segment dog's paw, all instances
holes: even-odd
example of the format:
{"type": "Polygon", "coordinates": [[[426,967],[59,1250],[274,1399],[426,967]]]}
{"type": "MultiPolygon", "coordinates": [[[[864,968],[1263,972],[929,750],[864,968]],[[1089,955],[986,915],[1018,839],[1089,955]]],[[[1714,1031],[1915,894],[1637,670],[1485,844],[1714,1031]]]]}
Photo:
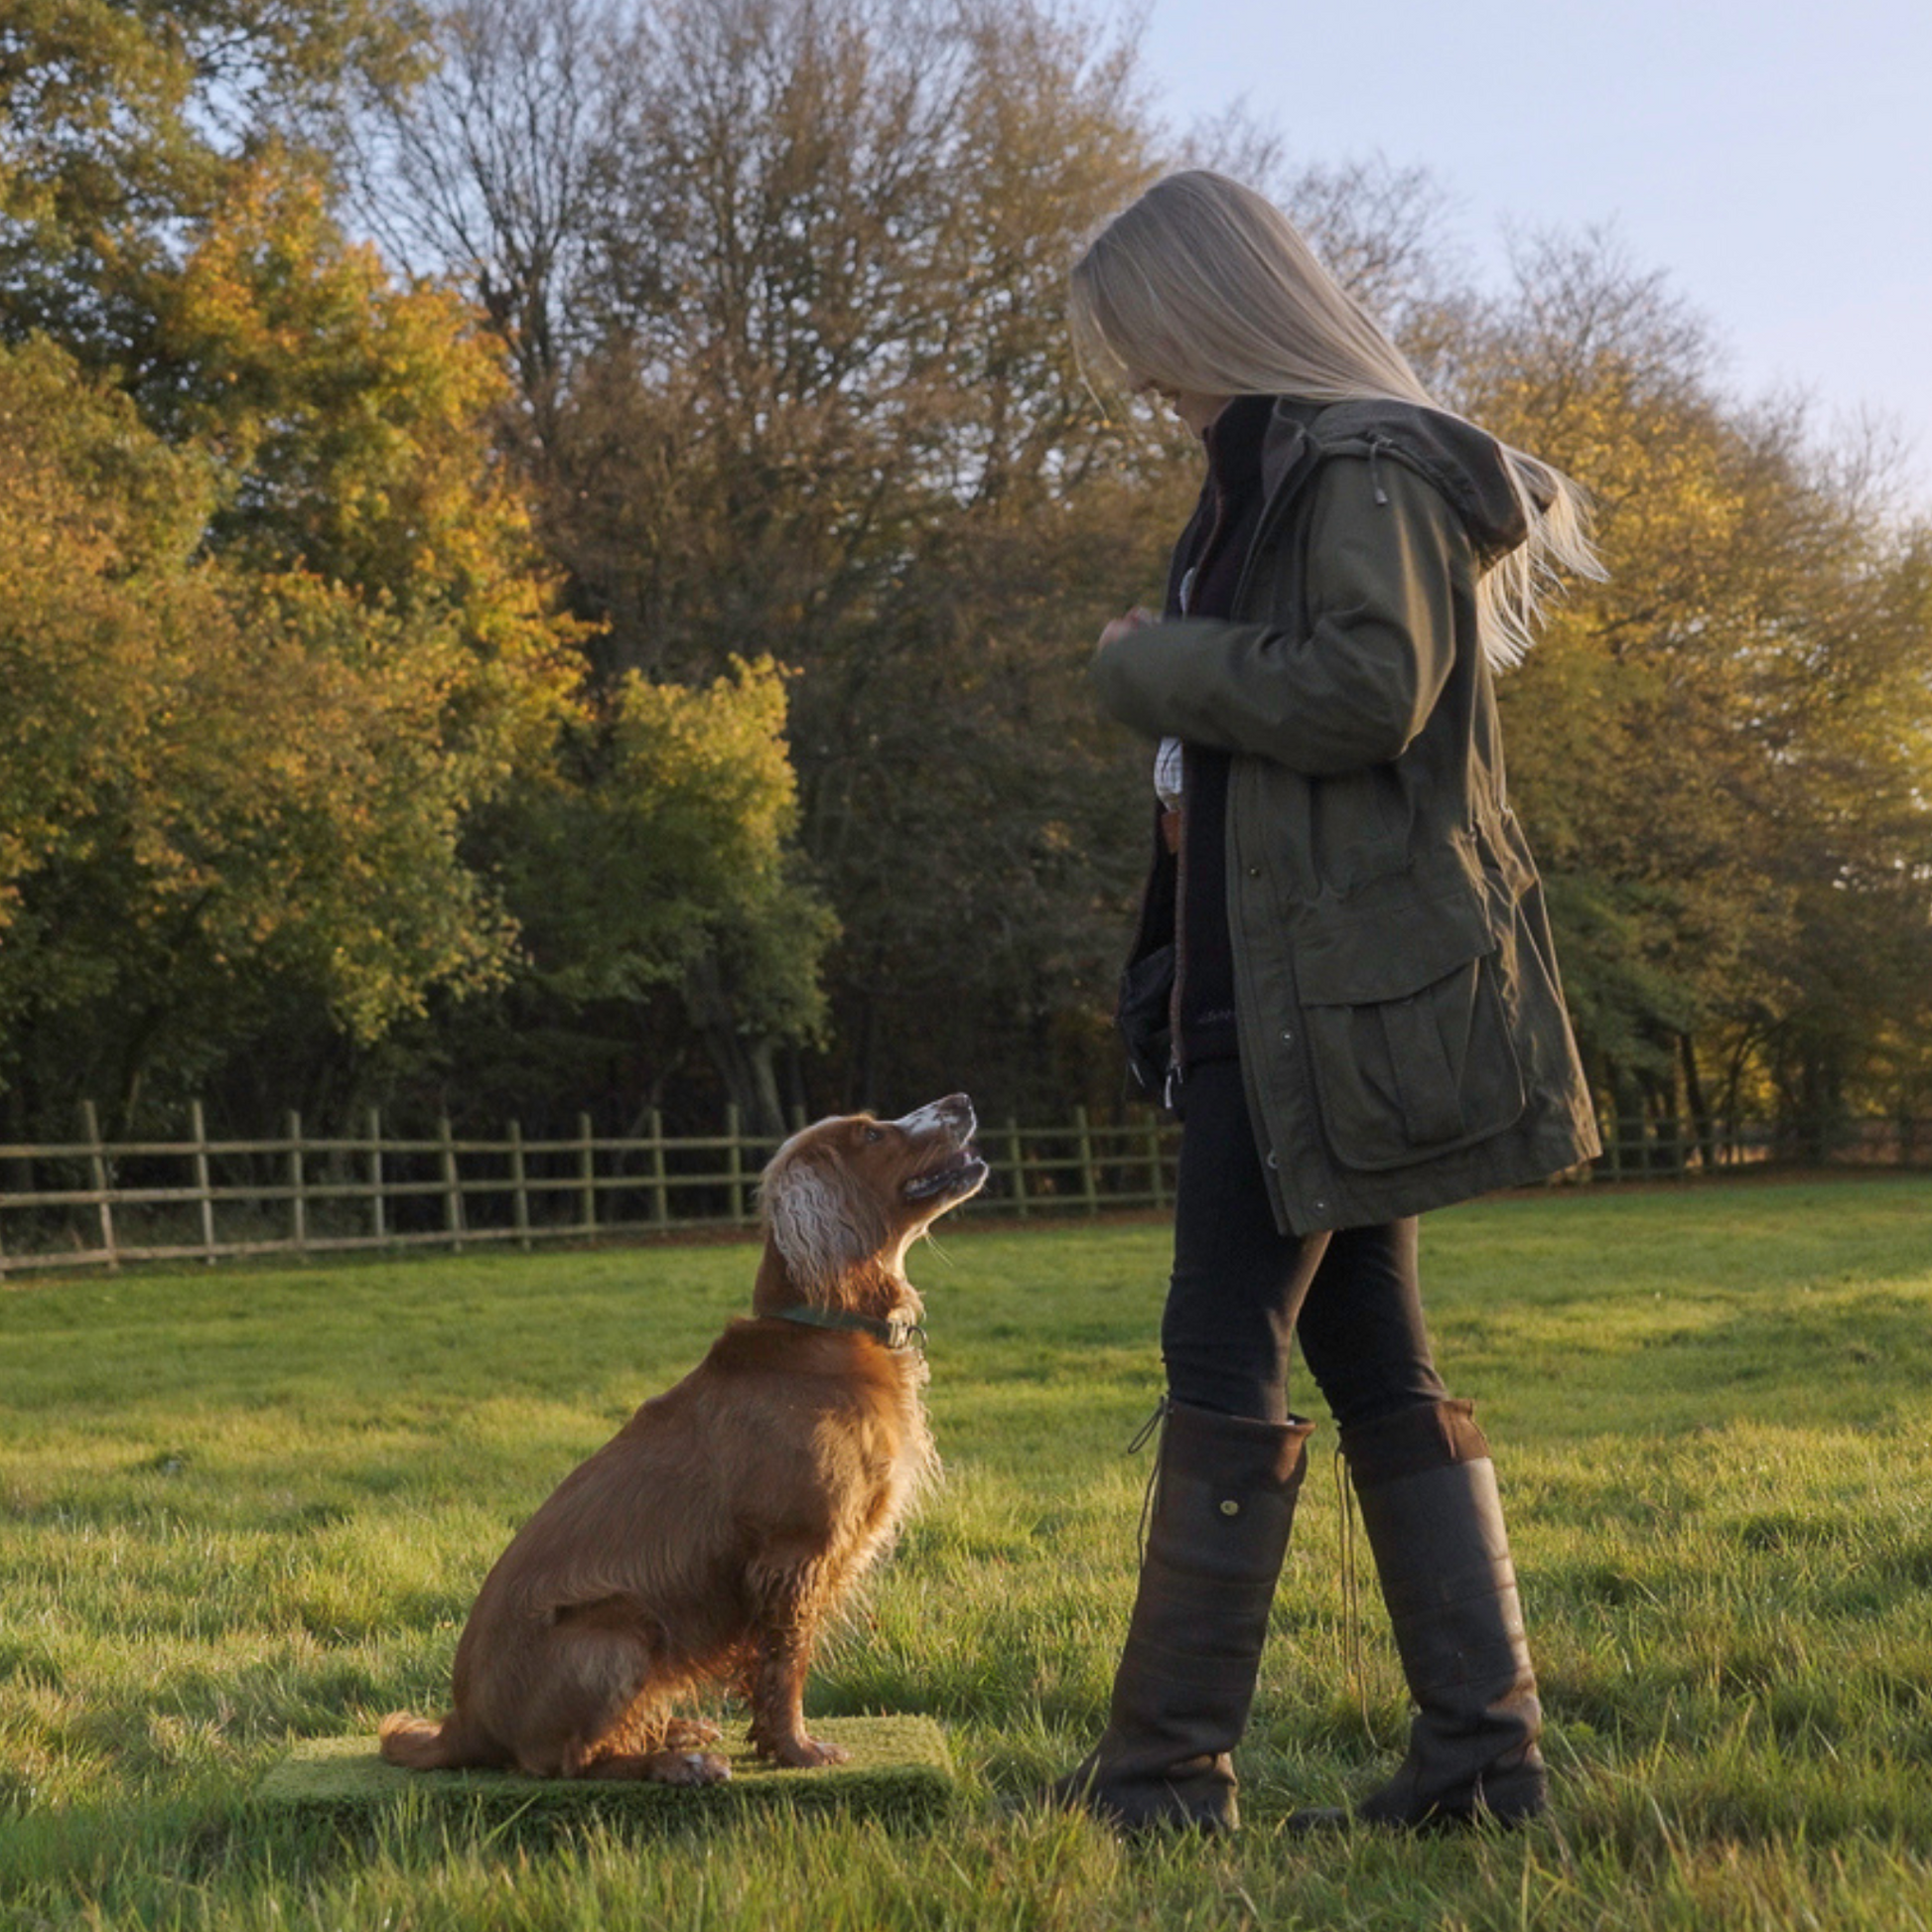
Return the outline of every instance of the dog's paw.
{"type": "Polygon", "coordinates": [[[669,1750],[685,1750],[718,1742],[723,1734],[719,1725],[703,1719],[690,1718],[672,1720],[664,1729],[662,1747],[669,1750]]]}
{"type": "Polygon", "coordinates": [[[851,1751],[840,1745],[801,1734],[795,1738],[783,1741],[767,1753],[780,1765],[787,1768],[811,1768],[848,1762],[851,1751]]]}
{"type": "Polygon", "coordinates": [[[719,1753],[697,1750],[668,1750],[658,1754],[652,1759],[655,1781],[682,1786],[702,1786],[730,1781],[732,1773],[729,1761],[719,1753]]]}

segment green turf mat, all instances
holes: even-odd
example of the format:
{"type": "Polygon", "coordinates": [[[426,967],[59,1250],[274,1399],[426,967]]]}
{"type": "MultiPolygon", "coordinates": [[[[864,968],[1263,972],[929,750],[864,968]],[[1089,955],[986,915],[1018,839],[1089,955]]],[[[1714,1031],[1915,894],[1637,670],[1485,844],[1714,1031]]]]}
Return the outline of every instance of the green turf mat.
{"type": "Polygon", "coordinates": [[[681,1787],[623,1781],[549,1780],[496,1771],[413,1771],[382,1762],[369,1735],[303,1740],[267,1774],[256,1795],[264,1805],[344,1812],[382,1808],[411,1800],[474,1805],[492,1813],[541,1811],[558,1814],[596,1809],[626,1817],[680,1817],[775,1804],[907,1815],[937,1812],[954,1794],[953,1773],[943,1730],[932,1719],[913,1716],[837,1718],[812,1725],[813,1734],[850,1750],[849,1762],[808,1770],[777,1769],[755,1758],[742,1734],[728,1732],[719,1746],[732,1762],[732,1780],[711,1786],[681,1787]]]}

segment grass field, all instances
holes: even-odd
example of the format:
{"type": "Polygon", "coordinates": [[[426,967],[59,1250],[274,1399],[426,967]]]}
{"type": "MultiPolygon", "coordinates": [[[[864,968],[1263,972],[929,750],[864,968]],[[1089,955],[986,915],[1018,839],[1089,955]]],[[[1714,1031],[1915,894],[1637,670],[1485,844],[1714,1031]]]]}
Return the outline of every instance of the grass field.
{"type": "Polygon", "coordinates": [[[922,1712],[946,1725],[962,1778],[958,1810],[938,1827],[803,1814],[666,1832],[602,1820],[488,1825],[415,1804],[355,1828],[263,1816],[248,1796],[291,1739],[366,1728],[390,1707],[441,1708],[455,1636],[481,1575],[516,1522],[642,1398],[683,1372],[748,1295],[752,1251],[737,1245],[72,1279],[0,1292],[0,1926],[297,1928],[882,1927],[1837,1927],[1932,1925],[1932,1180],[1903,1178],[1518,1197],[1438,1214],[1424,1232],[1441,1361],[1494,1441],[1544,1688],[1559,1817],[1520,1835],[1291,1843],[1282,1819],[1393,1765],[1405,1701],[1372,1584],[1359,1607],[1363,1678],[1354,1677],[1329,1429],[1320,1433],[1242,1767],[1247,1828],[1235,1842],[1124,1848],[1077,1818],[1003,1815],[998,1803],[1072,1761],[1098,1727],[1130,1595],[1143,1463],[1121,1451],[1157,1396],[1163,1227],[953,1228],[913,1264],[930,1309],[931,1411],[948,1474],[818,1670],[814,1713],[922,1712]]]}

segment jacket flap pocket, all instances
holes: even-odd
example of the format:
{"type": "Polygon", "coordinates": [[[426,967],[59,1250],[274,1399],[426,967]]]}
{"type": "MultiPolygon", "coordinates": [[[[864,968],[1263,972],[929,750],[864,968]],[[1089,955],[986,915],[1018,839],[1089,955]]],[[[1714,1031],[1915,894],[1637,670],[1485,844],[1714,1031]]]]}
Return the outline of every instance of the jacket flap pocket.
{"type": "Polygon", "coordinates": [[[1295,971],[1302,1004],[1356,1006],[1403,1000],[1496,949],[1498,942],[1482,898],[1463,881],[1433,892],[1419,892],[1414,879],[1404,875],[1398,892],[1361,894],[1305,907],[1294,920],[1295,971]]]}

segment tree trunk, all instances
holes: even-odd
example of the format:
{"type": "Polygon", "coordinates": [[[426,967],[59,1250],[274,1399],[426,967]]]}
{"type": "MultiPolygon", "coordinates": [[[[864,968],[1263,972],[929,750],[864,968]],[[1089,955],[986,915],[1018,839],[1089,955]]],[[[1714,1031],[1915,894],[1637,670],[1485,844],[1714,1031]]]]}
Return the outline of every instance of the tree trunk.
{"type": "Polygon", "coordinates": [[[705,1045],[748,1134],[775,1139],[783,1138],[785,1126],[775,1069],[776,1041],[766,1037],[750,1038],[726,1025],[706,1025],[700,1028],[705,1045]]]}
{"type": "Polygon", "coordinates": [[[1687,1032],[1679,1035],[1680,1052],[1687,1105],[1701,1165],[1706,1172],[1714,1171],[1719,1163],[1716,1126],[1704,1094],[1695,1044],[1692,1035],[1687,1032]]]}

